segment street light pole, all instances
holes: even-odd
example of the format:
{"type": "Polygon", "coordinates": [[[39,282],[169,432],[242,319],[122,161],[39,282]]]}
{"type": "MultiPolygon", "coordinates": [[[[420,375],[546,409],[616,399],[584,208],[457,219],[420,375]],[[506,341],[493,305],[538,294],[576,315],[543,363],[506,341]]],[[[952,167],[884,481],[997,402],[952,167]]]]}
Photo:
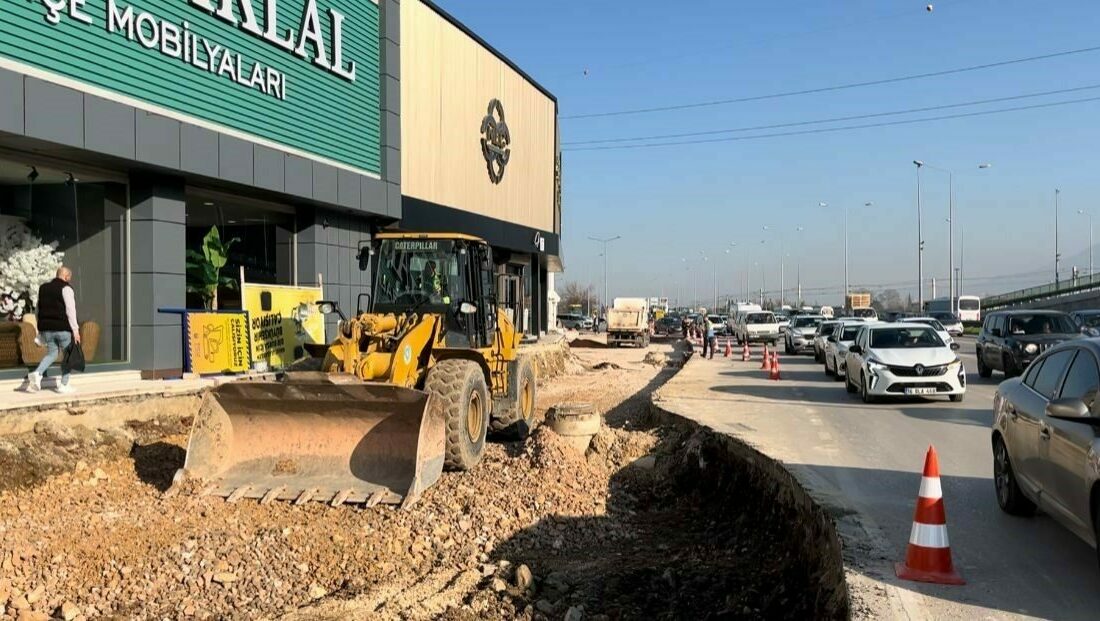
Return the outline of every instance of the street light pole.
{"type": "Polygon", "coordinates": [[[801,252],[802,248],[801,237],[801,233],[804,229],[800,226],[795,228],[798,235],[797,243],[799,247],[796,262],[796,268],[797,296],[796,305],[801,306],[802,304],[802,291],[800,273],[801,252]]]}
{"type": "Polygon", "coordinates": [[[1055,281],[1056,287],[1059,283],[1059,264],[1060,260],[1058,228],[1059,200],[1060,190],[1056,188],[1055,193],[1054,212],[1055,210],[1055,227],[1054,231],[1055,235],[1055,281]]]}
{"type": "Polygon", "coordinates": [[[923,262],[923,255],[924,243],[922,233],[921,197],[920,190],[920,171],[924,163],[919,160],[914,160],[913,162],[917,169],[917,223],[918,245],[918,312],[922,312],[924,299],[923,262]]]}
{"type": "Polygon", "coordinates": [[[590,236],[588,239],[601,243],[602,245],[604,263],[603,286],[603,298],[602,302],[604,307],[608,307],[608,300],[607,296],[608,292],[607,282],[607,244],[612,241],[618,240],[622,236],[615,236],[607,238],[598,238],[590,236]]]}
{"type": "Polygon", "coordinates": [[[1091,281],[1094,266],[1093,263],[1093,217],[1091,213],[1079,209],[1078,214],[1086,215],[1089,219],[1089,276],[1091,281]]]}

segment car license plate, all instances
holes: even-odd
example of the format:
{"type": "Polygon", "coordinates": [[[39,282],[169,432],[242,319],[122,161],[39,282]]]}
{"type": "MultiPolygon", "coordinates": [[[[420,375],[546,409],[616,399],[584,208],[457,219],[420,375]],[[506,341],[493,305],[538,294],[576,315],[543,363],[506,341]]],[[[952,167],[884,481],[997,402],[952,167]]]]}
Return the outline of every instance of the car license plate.
{"type": "Polygon", "coordinates": [[[915,387],[911,388],[905,388],[905,394],[910,395],[916,395],[935,394],[937,389],[930,387],[915,387]]]}

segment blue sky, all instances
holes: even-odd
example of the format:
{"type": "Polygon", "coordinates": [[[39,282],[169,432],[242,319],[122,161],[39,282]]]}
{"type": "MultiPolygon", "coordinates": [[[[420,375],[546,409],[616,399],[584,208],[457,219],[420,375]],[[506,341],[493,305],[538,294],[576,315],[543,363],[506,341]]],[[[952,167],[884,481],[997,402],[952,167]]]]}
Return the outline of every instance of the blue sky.
{"type": "MultiPolygon", "coordinates": [[[[644,149],[564,152],[563,242],[567,281],[602,283],[600,247],[586,237],[622,235],[609,252],[609,295],[675,295],[698,277],[699,298],[711,296],[712,263],[703,263],[701,251],[718,258],[720,293],[740,293],[747,270],[758,289],[762,270],[771,291],[780,280],[780,237],[786,259],[786,286],[793,292],[798,264],[806,299],[839,303],[843,282],[843,205],[850,205],[850,283],[916,291],[916,203],[914,158],[956,171],[956,243],[964,230],[966,293],[993,293],[1053,280],[1054,188],[1061,188],[1060,241],[1065,278],[1072,264],[1088,269],[1088,219],[1076,211],[1091,209],[1100,220],[1100,101],[1019,112],[852,131],[644,149]]],[[[1100,1],[943,0],[928,14],[924,2],[906,0],[817,2],[785,0],[662,2],[649,1],[451,2],[440,3],[558,96],[562,142],[726,129],[909,109],[1100,84],[1100,51],[947,76],[809,95],[652,114],[569,119],[575,115],[751,96],[938,71],[1100,45],[1100,1]]],[[[937,276],[940,295],[947,294],[947,175],[926,169],[922,176],[926,278],[937,276]]],[[[879,122],[1100,96],[1100,88],[1071,94],[870,120],[879,122]]]]}

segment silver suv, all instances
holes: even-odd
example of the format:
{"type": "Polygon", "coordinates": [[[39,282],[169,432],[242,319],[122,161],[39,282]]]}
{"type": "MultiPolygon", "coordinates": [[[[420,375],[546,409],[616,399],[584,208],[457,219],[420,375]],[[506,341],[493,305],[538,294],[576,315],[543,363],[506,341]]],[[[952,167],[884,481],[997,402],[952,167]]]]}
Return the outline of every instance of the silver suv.
{"type": "Polygon", "coordinates": [[[998,503],[1005,512],[1015,515],[1031,515],[1039,507],[1092,546],[1096,547],[1100,528],[1100,460],[1095,459],[1100,452],[1097,425],[1100,419],[1100,339],[1068,341],[1048,350],[1034,360],[1022,376],[1004,381],[995,393],[992,438],[995,486],[998,503]]]}

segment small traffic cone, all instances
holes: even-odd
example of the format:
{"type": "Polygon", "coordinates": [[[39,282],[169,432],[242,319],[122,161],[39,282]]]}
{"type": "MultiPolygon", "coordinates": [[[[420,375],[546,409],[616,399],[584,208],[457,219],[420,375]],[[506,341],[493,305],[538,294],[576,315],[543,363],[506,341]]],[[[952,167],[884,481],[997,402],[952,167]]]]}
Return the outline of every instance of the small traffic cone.
{"type": "Polygon", "coordinates": [[[732,354],[732,348],[731,339],[727,337],[726,344],[724,351],[724,357],[729,358],[732,354]]]}
{"type": "Polygon", "coordinates": [[[772,354],[770,369],[769,379],[777,381],[781,379],[780,368],[778,356],[777,352],[772,354]]]}
{"type": "Polygon", "coordinates": [[[751,357],[749,346],[746,341],[743,345],[742,354],[742,361],[745,362],[750,361],[751,357]]]}
{"type": "Polygon", "coordinates": [[[764,343],[763,350],[762,363],[761,370],[769,370],[769,354],[767,346],[767,343],[764,343]]]}
{"type": "Polygon", "coordinates": [[[939,474],[938,459],[935,449],[931,445],[927,453],[905,562],[895,564],[896,576],[902,579],[940,584],[961,585],[966,583],[953,567],[948,537],[942,491],[939,474]]]}

